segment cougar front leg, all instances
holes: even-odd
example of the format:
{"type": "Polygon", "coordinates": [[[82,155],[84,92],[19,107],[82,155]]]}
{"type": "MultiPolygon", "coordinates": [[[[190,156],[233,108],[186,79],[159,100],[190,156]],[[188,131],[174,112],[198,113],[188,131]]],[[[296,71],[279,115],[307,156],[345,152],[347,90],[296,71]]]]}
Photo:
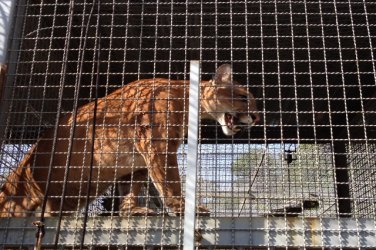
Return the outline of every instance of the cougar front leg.
{"type": "Polygon", "coordinates": [[[173,213],[178,214],[184,212],[184,200],[182,197],[181,186],[181,182],[176,157],[176,153],[170,155],[161,154],[157,154],[153,153],[150,157],[150,161],[149,174],[163,201],[165,205],[170,208],[173,213]]]}
{"type": "MultiPolygon", "coordinates": [[[[179,171],[177,161],[176,153],[163,154],[159,153],[160,154],[154,153],[150,154],[150,161],[149,174],[153,181],[163,200],[165,205],[171,209],[173,213],[178,214],[184,213],[185,202],[182,196],[181,183],[179,171]]],[[[197,213],[204,215],[209,215],[209,211],[206,207],[202,206],[197,206],[197,213]]]]}
{"type": "Polygon", "coordinates": [[[143,140],[136,144],[136,148],[144,158],[145,162],[147,165],[149,175],[160,195],[164,204],[168,207],[175,213],[181,213],[184,208],[184,201],[181,196],[181,186],[179,173],[178,169],[176,156],[177,146],[172,147],[170,144],[169,150],[170,154],[165,152],[166,148],[167,148],[165,143],[160,141],[152,145],[148,139],[143,140]]]}
{"type": "MultiPolygon", "coordinates": [[[[162,139],[167,137],[162,128],[155,128],[154,133],[154,137],[153,135],[151,127],[139,127],[137,135],[139,139],[135,145],[138,152],[142,155],[147,166],[148,172],[166,207],[170,208],[173,213],[180,214],[184,212],[184,198],[182,197],[181,184],[177,160],[177,152],[179,144],[178,141],[174,140],[162,139]]],[[[198,207],[198,211],[200,212],[208,213],[208,209],[204,207],[198,207]]],[[[172,129],[168,134],[173,138],[177,138],[180,136],[176,134],[175,135],[172,129]]]]}
{"type": "Polygon", "coordinates": [[[120,215],[124,216],[131,215],[135,216],[140,215],[154,215],[155,211],[146,207],[142,207],[138,206],[137,198],[142,188],[145,184],[148,179],[148,172],[145,168],[144,170],[140,170],[121,178],[118,187],[119,191],[119,195],[123,197],[120,206],[120,215]]]}

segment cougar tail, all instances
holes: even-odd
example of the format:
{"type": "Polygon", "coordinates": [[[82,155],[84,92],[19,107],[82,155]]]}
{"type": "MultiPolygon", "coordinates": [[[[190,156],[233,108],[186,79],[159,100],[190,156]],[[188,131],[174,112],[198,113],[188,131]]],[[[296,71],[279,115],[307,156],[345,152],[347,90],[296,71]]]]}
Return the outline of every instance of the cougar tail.
{"type": "Polygon", "coordinates": [[[18,166],[14,171],[10,173],[5,182],[2,186],[0,190],[0,217],[21,217],[26,216],[28,212],[36,208],[41,202],[41,194],[43,195],[33,176],[33,174],[30,167],[33,160],[33,153],[35,149],[35,144],[23,159],[18,166]]]}

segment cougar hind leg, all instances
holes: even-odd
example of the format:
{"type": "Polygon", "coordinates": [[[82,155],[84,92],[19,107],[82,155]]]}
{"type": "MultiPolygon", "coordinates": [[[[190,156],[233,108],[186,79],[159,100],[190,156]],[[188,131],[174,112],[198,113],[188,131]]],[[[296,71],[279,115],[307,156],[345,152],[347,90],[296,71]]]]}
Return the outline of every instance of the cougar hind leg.
{"type": "Polygon", "coordinates": [[[119,208],[119,212],[121,216],[129,216],[154,215],[156,214],[155,211],[147,207],[142,207],[138,205],[137,197],[148,179],[148,174],[146,169],[137,171],[132,174],[122,177],[119,181],[121,182],[118,184],[119,194],[122,198],[123,197],[119,208]]]}

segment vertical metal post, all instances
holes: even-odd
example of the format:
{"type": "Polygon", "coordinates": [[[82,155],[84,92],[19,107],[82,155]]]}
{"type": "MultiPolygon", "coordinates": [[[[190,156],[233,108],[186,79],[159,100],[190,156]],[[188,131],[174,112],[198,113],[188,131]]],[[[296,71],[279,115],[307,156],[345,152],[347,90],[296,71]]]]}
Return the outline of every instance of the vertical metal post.
{"type": "Polygon", "coordinates": [[[185,207],[184,230],[184,250],[193,250],[195,246],[195,238],[196,206],[196,190],[197,176],[198,154],[199,109],[200,97],[200,65],[199,61],[191,61],[190,66],[190,77],[189,100],[189,108],[188,131],[188,143],[187,164],[185,196],[185,207]]]}
{"type": "MultiPolygon", "coordinates": [[[[4,0],[0,1],[0,13],[1,11],[0,20],[0,63],[5,63],[6,61],[8,46],[9,36],[11,29],[13,19],[14,15],[14,12],[16,1],[12,0],[4,0]]],[[[18,18],[21,16],[17,16],[18,18]]]]}
{"type": "Polygon", "coordinates": [[[5,139],[6,126],[5,125],[8,115],[8,111],[10,103],[9,99],[11,95],[11,88],[14,81],[14,76],[16,69],[16,64],[18,61],[18,56],[20,49],[20,40],[24,19],[25,6],[24,0],[20,0],[16,1],[12,0],[7,0],[3,1],[0,1],[0,64],[8,63],[7,68],[7,77],[5,82],[0,83],[0,142],[5,139]],[[13,52],[8,54],[8,50],[13,52]],[[11,44],[10,41],[10,36],[12,39],[11,44]],[[3,96],[5,100],[3,101],[3,96]]]}

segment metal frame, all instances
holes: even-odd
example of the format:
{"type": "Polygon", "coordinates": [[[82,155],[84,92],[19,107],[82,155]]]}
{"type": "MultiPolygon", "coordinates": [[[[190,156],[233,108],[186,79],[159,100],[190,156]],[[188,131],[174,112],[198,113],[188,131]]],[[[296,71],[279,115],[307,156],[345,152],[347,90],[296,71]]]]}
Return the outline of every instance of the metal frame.
{"type": "Polygon", "coordinates": [[[188,133],[188,144],[187,167],[187,172],[188,173],[186,180],[186,195],[184,225],[184,250],[193,250],[195,246],[196,207],[196,194],[198,166],[198,150],[199,128],[200,104],[200,65],[199,61],[190,61],[190,79],[189,102],[189,110],[188,133]]]}
{"type": "MultiPolygon", "coordinates": [[[[182,149],[185,155],[186,189],[185,217],[170,217],[163,213],[158,217],[113,217],[102,218],[95,212],[88,219],[83,237],[83,217],[45,218],[46,235],[43,239],[43,246],[54,248],[58,234],[58,246],[86,246],[174,247],[187,249],[219,247],[228,248],[260,247],[265,248],[376,248],[375,184],[376,126],[375,92],[376,71],[374,54],[376,14],[370,7],[376,7],[376,3],[367,0],[309,1],[216,1],[211,5],[204,2],[112,2],[103,1],[101,21],[106,32],[102,41],[111,40],[102,49],[105,83],[100,86],[103,93],[128,82],[129,78],[158,77],[160,72],[172,79],[190,77],[188,149],[182,149]],[[260,110],[265,122],[239,137],[224,138],[216,124],[199,124],[200,78],[207,79],[215,65],[230,62],[242,67],[235,76],[252,89],[256,89],[260,110]],[[320,206],[312,211],[288,212],[290,203],[294,202],[303,207],[302,197],[310,192],[310,187],[319,194],[320,206]],[[248,160],[249,172],[236,176],[227,169],[235,167],[236,159],[252,151],[258,157],[248,160]],[[284,145],[300,146],[309,143],[314,146],[310,152],[293,152],[295,159],[291,161],[284,159],[284,145]],[[195,206],[204,199],[213,200],[206,203],[215,208],[211,219],[196,215],[195,206]],[[119,14],[116,10],[128,6],[122,22],[115,23],[119,14]],[[113,75],[122,80],[115,86],[108,83],[113,75]],[[124,47],[117,47],[111,42],[125,39],[124,47]],[[205,152],[204,144],[213,144],[213,152],[205,152]],[[121,70],[112,72],[112,63],[121,65],[121,70]],[[280,149],[269,147],[273,143],[279,143],[280,149]],[[200,59],[191,63],[188,73],[188,62],[192,59],[200,59]],[[322,176],[324,171],[331,171],[330,175],[322,176]],[[229,150],[228,154],[222,152],[221,147],[229,150]],[[167,11],[178,12],[175,17],[167,11]],[[308,156],[311,165],[305,166],[308,156]],[[240,15],[245,19],[238,24],[240,15]],[[176,31],[185,28],[184,34],[176,31]],[[123,59],[117,56],[124,51],[123,59]],[[116,34],[123,28],[125,33],[116,34]],[[290,184],[295,191],[289,192],[290,184]],[[321,151],[325,146],[331,150],[321,151]],[[247,145],[241,148],[236,144],[247,145]]],[[[11,110],[12,87],[33,88],[35,78],[44,80],[36,83],[47,91],[50,76],[60,78],[59,87],[60,99],[69,98],[79,91],[85,97],[74,102],[91,99],[89,91],[84,92],[89,83],[80,89],[68,80],[73,74],[94,79],[92,70],[81,72],[77,64],[96,60],[89,57],[95,46],[80,51],[87,39],[98,40],[98,32],[90,32],[86,38],[78,35],[84,33],[90,7],[89,1],[79,1],[65,14],[64,9],[69,3],[38,3],[28,0],[20,0],[15,11],[16,17],[9,56],[9,75],[4,95],[8,98],[0,108],[0,138],[4,139],[3,143],[19,143],[18,157],[22,154],[23,146],[36,138],[56,113],[35,110],[35,114],[45,116],[29,126],[39,132],[28,132],[27,121],[29,107],[23,108],[21,101],[33,99],[31,92],[15,101],[14,106],[21,105],[20,109],[11,110]],[[24,125],[20,134],[4,134],[13,126],[8,114],[19,113],[24,125]],[[61,28],[69,30],[69,36],[60,39],[70,45],[64,51],[56,45],[53,34],[61,28]],[[57,52],[64,52],[64,65],[60,72],[50,72],[57,60],[53,55],[57,52]],[[19,70],[25,64],[33,66],[47,64],[46,69],[35,74],[19,70]],[[37,12],[29,14],[39,22],[35,30],[27,30],[27,8],[37,12]],[[45,36],[42,18],[53,18],[52,34],[45,36]],[[77,18],[68,25],[63,22],[71,12],[77,14],[77,18]],[[44,13],[44,7],[55,10],[43,17],[37,13],[44,13]],[[65,97],[62,86],[75,90],[65,97]],[[34,46],[24,47],[22,36],[34,46]],[[48,56],[38,61],[38,52],[48,56]],[[21,56],[30,53],[32,58],[21,56]],[[49,40],[46,48],[42,42],[49,40]]],[[[35,241],[34,218],[0,219],[0,247],[34,246],[35,241]]],[[[148,184],[142,199],[149,201],[159,195],[147,191],[152,187],[148,184]]],[[[48,106],[50,95],[39,97],[48,106]]],[[[110,201],[109,208],[114,209],[116,202],[110,201]]],[[[110,200],[119,195],[112,191],[110,200]]]]}
{"type": "Polygon", "coordinates": [[[8,44],[12,28],[12,23],[14,14],[15,4],[16,6],[15,1],[11,0],[3,0],[0,4],[0,13],[1,11],[0,18],[0,64],[2,63],[6,63],[7,59],[8,44]]]}
{"type": "MultiPolygon", "coordinates": [[[[248,219],[242,218],[202,218],[198,220],[197,229],[202,234],[202,240],[197,243],[200,247],[220,246],[225,247],[278,247],[282,246],[312,248],[331,246],[335,248],[374,248],[376,240],[376,227],[373,219],[327,218],[287,218],[265,217],[253,217],[248,219]]],[[[186,246],[186,241],[181,238],[181,219],[174,217],[124,218],[114,219],[101,217],[88,219],[84,246],[102,245],[111,246],[134,246],[173,247],[186,246]]],[[[35,228],[31,226],[32,218],[25,219],[0,219],[0,234],[8,232],[6,237],[0,244],[5,247],[18,246],[33,246],[35,241],[35,228]]],[[[62,220],[63,227],[60,232],[58,246],[80,246],[83,219],[75,220],[67,217],[62,220]]],[[[46,234],[43,239],[43,246],[48,247],[54,246],[54,239],[56,231],[57,218],[46,218],[45,225],[46,234]]]]}

